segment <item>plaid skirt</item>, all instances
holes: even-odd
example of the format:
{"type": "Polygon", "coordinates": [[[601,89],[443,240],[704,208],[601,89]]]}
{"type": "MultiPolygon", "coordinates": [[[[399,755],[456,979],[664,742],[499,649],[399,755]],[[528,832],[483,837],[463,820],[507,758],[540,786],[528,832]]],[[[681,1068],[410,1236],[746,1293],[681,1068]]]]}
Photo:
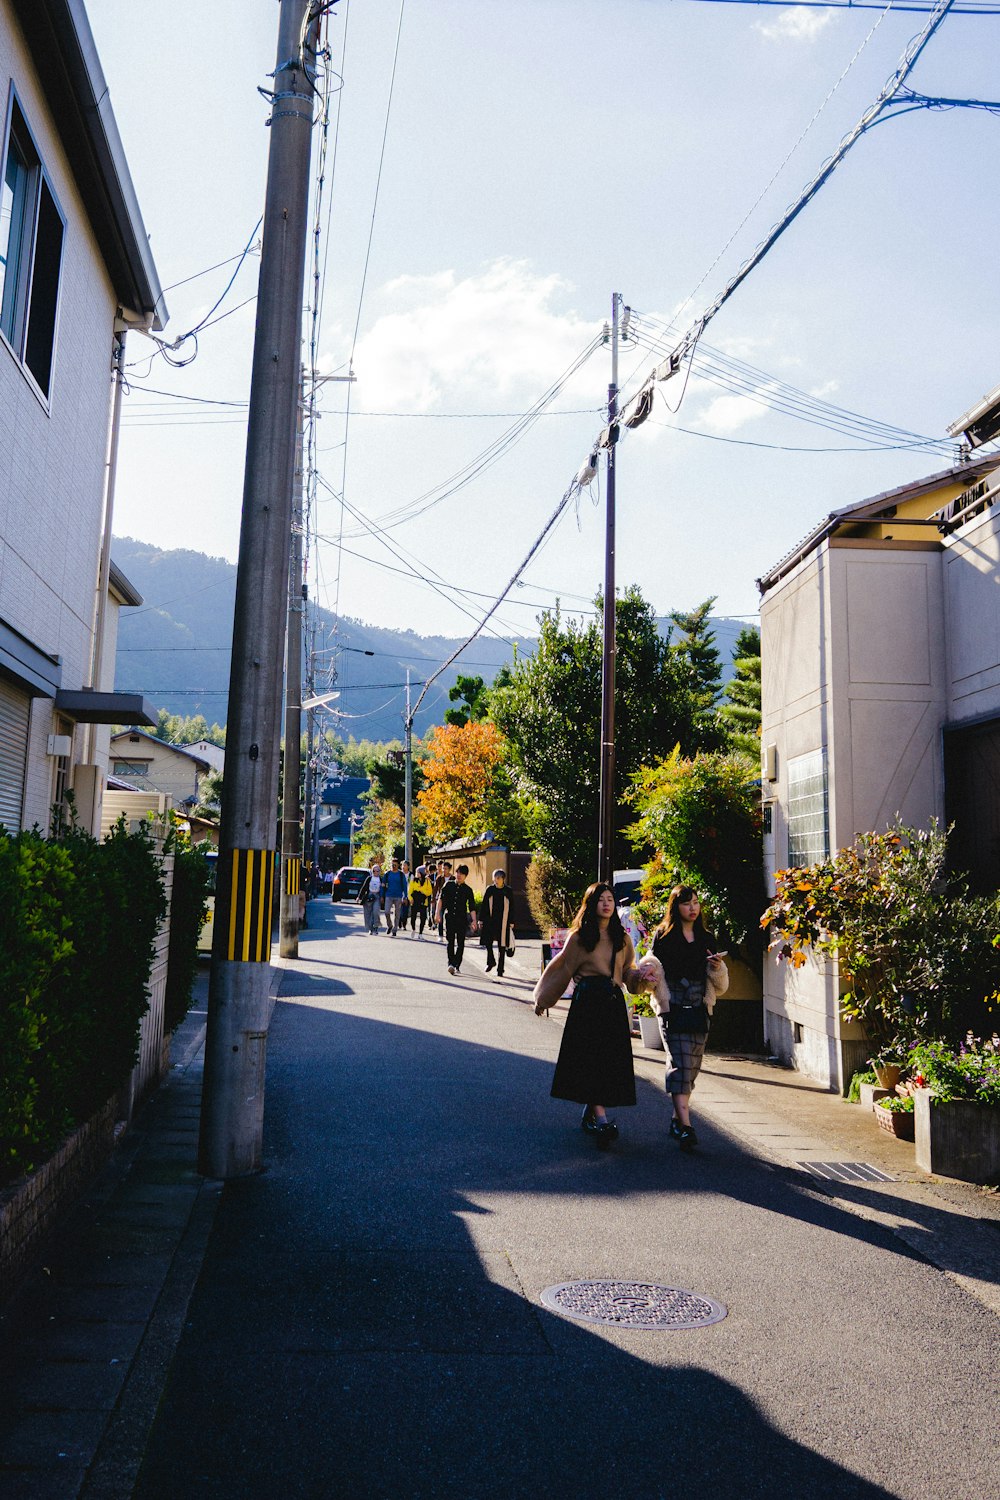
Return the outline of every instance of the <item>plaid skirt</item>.
{"type": "Polygon", "coordinates": [[[700,1071],[706,1047],[708,1034],[671,1031],[667,1025],[668,1016],[660,1016],[660,1028],[670,1060],[666,1075],[666,1091],[671,1094],[689,1095],[694,1089],[697,1076],[700,1071]]]}

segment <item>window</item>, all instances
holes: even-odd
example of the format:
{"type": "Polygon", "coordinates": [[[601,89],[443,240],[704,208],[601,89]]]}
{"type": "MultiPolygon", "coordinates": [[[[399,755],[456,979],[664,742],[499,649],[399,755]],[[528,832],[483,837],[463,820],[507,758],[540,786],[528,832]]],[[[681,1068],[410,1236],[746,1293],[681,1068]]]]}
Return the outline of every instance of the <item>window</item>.
{"type": "Polygon", "coordinates": [[[114,760],[112,774],[119,776],[133,776],[144,777],[147,773],[149,762],[139,762],[124,760],[114,760]]]}
{"type": "Polygon", "coordinates": [[[803,866],[826,860],[829,854],[828,782],[826,751],[820,750],[788,761],[788,866],[803,866]]]}
{"type": "Polygon", "coordinates": [[[0,330],[45,397],[50,391],[55,341],[60,273],[65,224],[17,100],[12,98],[3,161],[3,175],[0,187],[0,330]]]}

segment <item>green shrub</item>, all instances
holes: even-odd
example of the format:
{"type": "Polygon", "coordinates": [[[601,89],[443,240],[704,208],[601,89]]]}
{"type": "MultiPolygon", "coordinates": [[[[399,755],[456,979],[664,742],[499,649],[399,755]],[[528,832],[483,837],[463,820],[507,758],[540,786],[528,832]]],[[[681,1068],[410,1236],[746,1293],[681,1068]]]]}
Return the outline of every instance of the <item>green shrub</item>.
{"type": "Polygon", "coordinates": [[[207,898],[211,882],[211,869],[205,856],[210,844],[192,846],[178,839],[174,845],[174,863],[164,1023],[165,1034],[174,1031],[184,1019],[190,1006],[194,979],[198,965],[198,940],[207,912],[207,898]]]}
{"type": "Polygon", "coordinates": [[[526,880],[526,895],[533,919],[544,938],[552,928],[567,927],[572,920],[582,898],[582,890],[576,891],[571,873],[548,853],[540,850],[535,852],[527,869],[526,880]]]}
{"type": "Polygon", "coordinates": [[[0,1180],[9,1181],[43,1161],[70,1127],[88,1118],[123,1085],[137,1057],[140,1019],[148,1007],[148,984],[157,930],[166,910],[163,886],[152,834],[146,826],[130,833],[121,821],[102,845],[74,825],[58,827],[49,841],[36,830],[0,838],[0,1180]]]}

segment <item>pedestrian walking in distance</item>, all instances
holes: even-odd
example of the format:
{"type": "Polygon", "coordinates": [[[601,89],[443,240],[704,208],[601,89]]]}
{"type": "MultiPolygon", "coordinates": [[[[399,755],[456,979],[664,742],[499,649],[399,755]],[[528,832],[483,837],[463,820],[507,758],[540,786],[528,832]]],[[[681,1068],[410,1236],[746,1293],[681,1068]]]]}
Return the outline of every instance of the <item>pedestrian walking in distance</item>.
{"type": "Polygon", "coordinates": [[[447,881],[452,878],[452,863],[448,861],[441,861],[438,866],[435,881],[432,912],[439,942],[444,938],[443,928],[440,918],[440,903],[442,892],[447,881]]]}
{"type": "Polygon", "coordinates": [[[447,879],[442,889],[437,910],[439,927],[443,926],[447,943],[448,971],[452,975],[460,973],[467,930],[471,919],[473,932],[478,930],[475,895],[467,883],[468,865],[460,864],[457,868],[454,877],[447,879]]]}
{"type": "MultiPolygon", "coordinates": [[[[690,1100],[702,1064],[716,998],[728,990],[729,978],[723,954],[716,951],[716,938],[705,928],[699,895],[691,886],[679,885],[672,888],[664,918],[653,934],[652,954],[662,968],[662,977],[649,996],[652,1009],[656,1012],[669,1059],[665,1086],[672,1099],[673,1111],[670,1133],[684,1150],[692,1150],[698,1143],[691,1121],[690,1100]]],[[[640,966],[649,978],[651,968],[640,966]]]]}
{"type": "Polygon", "coordinates": [[[407,893],[407,880],[400,868],[400,858],[392,858],[390,869],[383,880],[383,901],[386,911],[387,932],[391,936],[396,937],[400,923],[402,903],[407,893]]]}
{"type": "Polygon", "coordinates": [[[369,935],[376,935],[381,929],[380,910],[383,897],[381,867],[379,861],[373,861],[356,899],[363,908],[365,915],[365,924],[369,935]]]}
{"type": "Polygon", "coordinates": [[[409,887],[410,917],[411,930],[417,933],[418,940],[422,939],[428,914],[429,904],[433,896],[433,884],[425,867],[421,865],[417,867],[409,887]]]}
{"type": "Polygon", "coordinates": [[[635,993],[649,985],[637,966],[632,940],[621,923],[612,887],[600,881],[590,886],[575,917],[564,948],[550,962],[534,989],[535,1013],[541,1015],[562,996],[571,980],[576,982],[565,1026],[551,1090],[552,1097],[584,1104],[581,1127],[603,1150],[612,1144],[618,1133],[616,1124],[607,1115],[608,1106],[633,1106],[636,1100],[629,1017],[622,986],[635,993]]]}
{"type": "Polygon", "coordinates": [[[503,978],[505,958],[511,935],[511,895],[506,886],[506,872],[502,869],[495,869],[492,876],[492,884],[485,893],[479,912],[483,943],[487,952],[486,972],[496,971],[497,978],[503,978]],[[497,956],[494,960],[494,945],[497,949],[497,956]]]}
{"type": "Polygon", "coordinates": [[[401,870],[404,880],[404,891],[402,903],[400,909],[400,926],[405,934],[410,918],[410,906],[409,889],[412,876],[411,866],[408,860],[404,859],[401,866],[401,870]]]}

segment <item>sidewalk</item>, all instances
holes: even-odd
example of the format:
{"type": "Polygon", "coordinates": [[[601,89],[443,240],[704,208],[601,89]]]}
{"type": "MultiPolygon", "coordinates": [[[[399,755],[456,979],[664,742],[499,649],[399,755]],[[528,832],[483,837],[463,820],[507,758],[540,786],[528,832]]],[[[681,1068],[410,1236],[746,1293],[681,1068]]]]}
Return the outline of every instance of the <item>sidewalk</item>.
{"type": "MultiPolygon", "coordinates": [[[[205,1019],[203,996],[173,1038],[171,1071],[156,1095],[144,1106],[113,1157],[82,1200],[59,1227],[44,1256],[0,1318],[0,1491],[6,1499],[63,1500],[82,1494],[116,1500],[129,1495],[204,1253],[222,1187],[196,1173],[205,1019]]],[[[207,975],[197,986],[204,996],[207,975]]]]}
{"type": "MultiPolygon", "coordinates": [[[[704,1114],[779,1170],[809,1174],[809,1188],[835,1199],[843,1208],[890,1229],[1000,1317],[1000,1191],[922,1173],[916,1166],[913,1146],[882,1132],[868,1113],[799,1073],[760,1058],[709,1051],[693,1100],[696,1116],[704,1114]],[[875,1169],[886,1181],[852,1181],[858,1163],[875,1169]]],[[[645,1049],[634,1039],[633,1050],[637,1075],[662,1083],[666,1060],[663,1051],[645,1049]]],[[[522,972],[534,982],[541,962],[541,944],[526,943],[519,951],[522,972]]],[[[565,1004],[548,1013],[555,1024],[563,1024],[565,1004]]]]}
{"type": "Polygon", "coordinates": [[[357,911],[314,901],[298,959],[285,965],[269,1041],[264,1173],[222,1187],[195,1172],[204,1012],[198,1005],[176,1039],[173,1071],[4,1319],[0,1489],[6,1500],[309,1496],[516,1496],[541,1493],[662,1497],[679,1488],[669,1442],[644,1443],[624,1412],[670,1413],[684,1432],[712,1430],[707,1452],[684,1464],[688,1500],[722,1500],[730,1494],[998,1496],[988,1413],[999,1340],[997,1198],[961,1184],[934,1182],[913,1171],[911,1152],[849,1106],[792,1073],[753,1060],[711,1055],[695,1096],[704,1148],[685,1158],[664,1137],[663,1055],[635,1049],[640,1108],[623,1112],[621,1150],[594,1154],[569,1107],[547,1098],[561,1021],[535,1019],[530,1006],[540,947],[521,943],[502,984],[482,975],[483,954],[469,947],[461,976],[446,975],[443,944],[363,936],[357,911]],[[539,1290],[567,1279],[625,1275],[708,1292],[730,1307],[725,1322],[690,1335],[594,1330],[545,1312],[539,1290]],[[800,1161],[871,1162],[893,1178],[882,1184],[820,1183],[800,1161]],[[935,1449],[943,1423],[966,1434],[943,1479],[935,1449]],[[894,1379],[901,1338],[918,1326],[903,1382],[894,1379]],[[865,1369],[864,1417],[858,1415],[856,1370],[865,1369]],[[906,1482],[890,1477],[906,1453],[906,1482]]]}

